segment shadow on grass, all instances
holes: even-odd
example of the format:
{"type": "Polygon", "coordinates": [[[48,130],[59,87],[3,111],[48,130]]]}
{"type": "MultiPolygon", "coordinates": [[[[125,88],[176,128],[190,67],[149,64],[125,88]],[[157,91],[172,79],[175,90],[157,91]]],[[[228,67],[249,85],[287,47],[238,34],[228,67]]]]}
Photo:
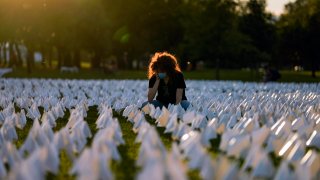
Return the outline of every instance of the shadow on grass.
{"type": "Polygon", "coordinates": [[[87,123],[90,129],[92,136],[93,137],[88,138],[88,143],[87,141],[86,147],[90,147],[92,143],[94,136],[97,132],[98,130],[95,123],[97,120],[99,116],[98,111],[98,106],[90,106],[87,112],[87,117],[83,119],[87,122],[87,123]]]}
{"type": "Polygon", "coordinates": [[[208,147],[208,150],[210,154],[213,158],[216,158],[221,151],[220,152],[219,147],[221,140],[221,135],[218,134],[216,138],[215,139],[211,139],[210,141],[210,145],[211,145],[209,149],[208,147]]]}

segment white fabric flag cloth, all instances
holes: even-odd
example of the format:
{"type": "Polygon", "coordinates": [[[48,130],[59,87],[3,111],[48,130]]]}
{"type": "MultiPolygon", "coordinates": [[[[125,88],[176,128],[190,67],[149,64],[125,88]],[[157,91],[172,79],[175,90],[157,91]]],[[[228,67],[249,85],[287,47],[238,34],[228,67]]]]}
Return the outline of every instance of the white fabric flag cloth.
{"type": "Polygon", "coordinates": [[[120,155],[117,149],[117,145],[120,144],[116,142],[119,140],[115,139],[115,131],[117,131],[113,128],[111,127],[109,128],[101,129],[95,136],[93,141],[92,148],[95,149],[101,153],[109,154],[114,160],[118,161],[122,160],[121,159],[120,155]]]}
{"type": "Polygon", "coordinates": [[[239,172],[238,167],[237,165],[224,156],[220,156],[216,165],[217,168],[215,172],[216,172],[216,176],[215,174],[216,179],[224,179],[222,180],[236,179],[237,176],[239,172]]]}
{"type": "Polygon", "coordinates": [[[23,160],[20,154],[16,148],[15,145],[10,142],[5,142],[5,143],[1,145],[0,150],[0,163],[4,163],[8,164],[9,168],[12,169],[23,160]]]}
{"type": "Polygon", "coordinates": [[[187,180],[186,169],[186,168],[182,162],[178,159],[176,159],[172,153],[170,153],[167,155],[166,164],[166,171],[167,169],[169,179],[183,180],[187,180]]]}
{"type": "Polygon", "coordinates": [[[257,146],[252,146],[248,154],[242,167],[242,170],[243,172],[249,169],[252,169],[251,176],[254,178],[272,178],[274,170],[274,168],[270,158],[269,158],[268,154],[265,150],[261,149],[261,147],[257,145],[257,146]]]}
{"type": "Polygon", "coordinates": [[[99,116],[96,122],[97,127],[98,129],[105,128],[110,124],[108,123],[112,123],[113,121],[113,116],[112,109],[108,106],[101,104],[100,105],[98,108],[99,110],[99,116]]]}
{"type": "Polygon", "coordinates": [[[8,117],[13,115],[15,111],[14,104],[10,102],[7,106],[4,107],[7,107],[3,109],[2,113],[4,117],[4,119],[3,120],[8,117]]]}
{"type": "Polygon", "coordinates": [[[314,147],[318,148],[319,151],[320,149],[320,135],[319,131],[314,130],[310,137],[306,143],[306,145],[310,147],[314,147]]]}
{"type": "Polygon", "coordinates": [[[274,168],[272,162],[267,153],[262,150],[262,151],[259,158],[260,159],[256,166],[253,170],[252,173],[252,177],[259,178],[272,178],[272,177],[274,173],[274,168]]]}
{"type": "Polygon", "coordinates": [[[35,102],[28,110],[27,116],[33,120],[38,119],[40,119],[41,115],[39,111],[38,106],[35,102]]]}
{"type": "Polygon", "coordinates": [[[163,163],[161,163],[161,160],[157,159],[151,159],[151,156],[148,161],[148,164],[143,169],[141,173],[139,173],[137,179],[140,180],[150,180],[150,177],[155,180],[165,180],[165,168],[163,163]]]}
{"type": "Polygon", "coordinates": [[[146,122],[145,118],[142,112],[138,112],[134,118],[133,119],[132,123],[134,123],[133,127],[133,131],[136,133],[138,132],[141,126],[144,122],[146,122]]]}
{"type": "Polygon", "coordinates": [[[320,154],[313,150],[309,150],[301,160],[297,167],[296,173],[299,180],[300,179],[304,179],[308,180],[315,179],[319,179],[320,175],[320,154]]]}
{"type": "Polygon", "coordinates": [[[48,137],[49,141],[53,141],[54,135],[54,133],[52,127],[49,123],[50,122],[45,122],[43,123],[42,123],[41,127],[43,130],[46,136],[48,137]]]}
{"type": "Polygon", "coordinates": [[[33,125],[26,139],[23,144],[19,150],[19,151],[23,156],[25,153],[26,152],[30,154],[31,153],[36,149],[44,145],[49,144],[50,141],[43,128],[42,129],[39,122],[36,118],[33,122],[33,125]]]}
{"type": "Polygon", "coordinates": [[[162,111],[160,115],[157,119],[156,122],[158,127],[165,127],[167,124],[169,119],[170,113],[167,109],[167,107],[166,109],[163,105],[162,111]]]}
{"type": "Polygon", "coordinates": [[[58,118],[63,118],[65,113],[64,114],[65,109],[61,103],[59,101],[56,106],[52,108],[52,111],[55,117],[58,118]]]}
{"type": "Polygon", "coordinates": [[[290,180],[297,179],[297,177],[296,177],[294,172],[289,168],[288,163],[287,161],[283,160],[281,163],[280,168],[278,168],[277,172],[274,178],[274,180],[290,180]]]}
{"type": "Polygon", "coordinates": [[[103,112],[105,113],[100,114],[96,122],[96,125],[98,129],[104,128],[108,126],[108,125],[112,120],[112,115],[107,112],[103,112]]]}
{"type": "Polygon", "coordinates": [[[130,105],[126,107],[125,108],[122,114],[124,117],[128,117],[131,112],[132,112],[135,107],[134,105],[130,105]]]}
{"type": "Polygon", "coordinates": [[[207,124],[207,120],[205,116],[201,114],[196,114],[196,115],[192,121],[191,127],[194,129],[201,129],[205,128],[207,124]]]}
{"type": "Polygon", "coordinates": [[[0,124],[3,124],[5,120],[6,117],[4,113],[2,112],[4,111],[0,111],[0,124]]]}
{"type": "Polygon", "coordinates": [[[48,123],[51,127],[55,127],[56,125],[56,118],[52,112],[53,111],[47,111],[49,112],[44,112],[41,118],[41,122],[44,123],[48,123]]]}
{"type": "Polygon", "coordinates": [[[45,175],[45,171],[36,153],[34,153],[34,154],[25,161],[24,161],[11,171],[10,171],[8,180],[9,179],[26,180],[43,180],[45,175]]]}
{"type": "MultiPolygon", "coordinates": [[[[138,160],[138,164],[140,162],[144,162],[147,160],[143,158],[147,157],[144,155],[144,151],[146,151],[146,154],[149,150],[151,151],[155,150],[154,149],[158,151],[162,154],[166,152],[165,148],[156,131],[152,125],[150,128],[148,128],[142,136],[141,146],[139,156],[139,158],[141,161],[138,160]]],[[[145,127],[147,128],[147,126],[145,127]]]]}
{"type": "Polygon", "coordinates": [[[27,123],[25,112],[23,108],[21,111],[21,112],[16,114],[15,119],[15,123],[16,127],[20,128],[18,129],[23,129],[26,124],[26,121],[27,123]]]}
{"type": "Polygon", "coordinates": [[[3,138],[8,141],[13,141],[18,139],[18,138],[14,125],[14,116],[10,116],[5,119],[5,121],[0,130],[0,134],[1,133],[3,138]]]}
{"type": "Polygon", "coordinates": [[[217,138],[216,127],[217,129],[217,119],[215,118],[211,120],[210,120],[207,125],[204,129],[202,133],[201,134],[201,142],[203,146],[208,147],[210,146],[210,140],[213,139],[217,138]]]}
{"type": "Polygon", "coordinates": [[[143,107],[142,106],[142,111],[146,114],[150,114],[151,110],[150,104],[148,102],[148,104],[143,107]]]}
{"type": "Polygon", "coordinates": [[[41,148],[39,154],[41,162],[45,169],[45,170],[54,174],[57,174],[59,169],[60,160],[59,159],[59,155],[57,150],[54,146],[54,144],[49,144],[41,148]]]}
{"type": "Polygon", "coordinates": [[[70,172],[70,174],[77,174],[78,179],[84,180],[87,179],[113,179],[113,175],[110,170],[109,167],[109,161],[110,161],[109,157],[104,154],[98,152],[93,149],[85,149],[81,154],[74,164],[70,172]]]}
{"type": "Polygon", "coordinates": [[[214,179],[216,172],[215,173],[216,169],[214,162],[211,160],[210,156],[206,155],[208,157],[204,157],[203,163],[201,168],[200,173],[201,177],[205,180],[210,180],[214,179]]]}
{"type": "MultiPolygon", "coordinates": [[[[73,148],[74,152],[79,152],[84,148],[87,143],[87,138],[92,136],[91,135],[90,129],[89,132],[85,126],[85,128],[81,128],[80,125],[79,126],[75,126],[79,128],[73,128],[70,134],[70,137],[74,143],[73,146],[74,144],[73,148]]],[[[78,125],[79,124],[80,124],[81,121],[79,121],[78,125]]]]}
{"type": "Polygon", "coordinates": [[[239,130],[237,129],[231,129],[229,130],[228,130],[224,133],[223,133],[221,137],[221,141],[219,147],[219,149],[223,151],[227,151],[228,145],[230,141],[233,137],[235,137],[239,135],[239,130]]]}
{"type": "Polygon", "coordinates": [[[257,145],[262,146],[265,142],[269,136],[270,132],[270,129],[265,125],[263,126],[259,129],[252,132],[251,135],[252,143],[253,145],[257,145]]]}
{"type": "Polygon", "coordinates": [[[183,119],[182,117],[183,122],[190,124],[189,123],[191,124],[196,115],[194,111],[190,111],[188,112],[187,112],[183,114],[183,119]]]}
{"type": "Polygon", "coordinates": [[[177,113],[172,113],[174,114],[170,114],[170,116],[168,120],[168,122],[166,126],[166,128],[164,132],[165,133],[172,133],[176,131],[177,131],[178,127],[178,124],[177,113]]]}
{"type": "Polygon", "coordinates": [[[232,138],[230,140],[227,147],[227,155],[232,157],[241,158],[245,158],[250,147],[250,137],[247,133],[247,135],[239,135],[232,138]]]}
{"type": "Polygon", "coordinates": [[[5,167],[1,159],[0,160],[0,178],[3,179],[7,176],[7,172],[5,167]]]}
{"type": "Polygon", "coordinates": [[[62,150],[63,148],[66,152],[69,158],[73,160],[75,157],[74,152],[73,154],[74,141],[71,139],[68,128],[66,127],[65,127],[60,130],[60,131],[55,133],[54,136],[54,144],[57,150],[62,150]]]}
{"type": "Polygon", "coordinates": [[[59,168],[59,160],[58,153],[52,144],[47,144],[33,152],[26,160],[14,167],[14,169],[10,172],[9,177],[9,179],[20,179],[41,180],[45,178],[45,176],[46,172],[57,173],[59,168]]]}
{"type": "Polygon", "coordinates": [[[192,131],[191,127],[189,126],[184,122],[180,122],[178,125],[178,127],[172,134],[173,137],[177,139],[180,139],[183,135],[187,134],[192,131]]]}
{"type": "Polygon", "coordinates": [[[200,140],[201,138],[199,133],[195,131],[192,131],[182,136],[180,144],[180,148],[182,149],[185,156],[188,157],[189,161],[188,164],[191,169],[200,169],[204,159],[206,156],[206,151],[202,145],[200,140]]]}
{"type": "Polygon", "coordinates": [[[291,150],[286,158],[289,162],[294,164],[295,163],[299,163],[300,159],[301,160],[305,153],[306,146],[304,142],[305,141],[300,140],[296,142],[293,146],[291,150]]]}

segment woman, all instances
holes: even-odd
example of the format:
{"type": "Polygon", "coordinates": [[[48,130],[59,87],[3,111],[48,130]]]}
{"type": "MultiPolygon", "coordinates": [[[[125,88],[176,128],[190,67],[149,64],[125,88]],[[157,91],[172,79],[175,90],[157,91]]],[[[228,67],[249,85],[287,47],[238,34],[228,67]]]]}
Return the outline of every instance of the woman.
{"type": "Polygon", "coordinates": [[[185,90],[186,86],[183,75],[178,64],[176,57],[166,52],[159,52],[154,54],[154,55],[151,59],[148,69],[149,86],[148,93],[148,101],[142,104],[142,107],[149,103],[153,104],[156,107],[162,108],[163,106],[168,107],[169,104],[175,104],[175,105],[179,104],[186,110],[190,104],[187,100],[185,94],[185,90]],[[156,101],[153,99],[157,93],[156,101]]]}

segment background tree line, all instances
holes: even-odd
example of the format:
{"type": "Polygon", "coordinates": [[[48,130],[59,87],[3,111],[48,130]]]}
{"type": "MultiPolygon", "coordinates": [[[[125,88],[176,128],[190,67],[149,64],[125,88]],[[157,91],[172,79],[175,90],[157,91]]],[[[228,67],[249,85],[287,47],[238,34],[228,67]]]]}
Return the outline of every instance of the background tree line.
{"type": "MultiPolygon", "coordinates": [[[[168,51],[177,55],[183,68],[187,67],[187,62],[196,63],[202,60],[208,67],[235,68],[248,68],[255,69],[263,63],[267,63],[280,68],[290,68],[295,65],[300,65],[314,72],[318,69],[320,56],[320,0],[300,0],[287,4],[285,12],[279,18],[267,12],[265,0],[250,0],[246,2],[239,0],[116,0],[0,0],[0,42],[23,43],[28,48],[27,65],[31,71],[34,62],[33,52],[40,51],[51,67],[53,59],[58,60],[58,66],[76,66],[80,67],[81,55],[85,52],[90,60],[92,68],[99,68],[102,62],[109,57],[114,57],[121,68],[131,68],[132,61],[148,61],[149,55],[157,51],[168,51]]],[[[17,66],[22,64],[17,62],[17,66]]]]}

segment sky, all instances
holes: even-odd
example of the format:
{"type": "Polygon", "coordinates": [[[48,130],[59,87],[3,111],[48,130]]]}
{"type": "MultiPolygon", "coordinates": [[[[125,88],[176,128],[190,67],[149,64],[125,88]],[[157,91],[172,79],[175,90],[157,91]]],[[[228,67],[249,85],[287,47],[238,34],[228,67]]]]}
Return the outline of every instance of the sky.
{"type": "Polygon", "coordinates": [[[292,2],[295,0],[267,0],[267,11],[269,11],[277,15],[279,15],[283,12],[284,8],[284,5],[288,3],[288,2],[292,2]]]}

